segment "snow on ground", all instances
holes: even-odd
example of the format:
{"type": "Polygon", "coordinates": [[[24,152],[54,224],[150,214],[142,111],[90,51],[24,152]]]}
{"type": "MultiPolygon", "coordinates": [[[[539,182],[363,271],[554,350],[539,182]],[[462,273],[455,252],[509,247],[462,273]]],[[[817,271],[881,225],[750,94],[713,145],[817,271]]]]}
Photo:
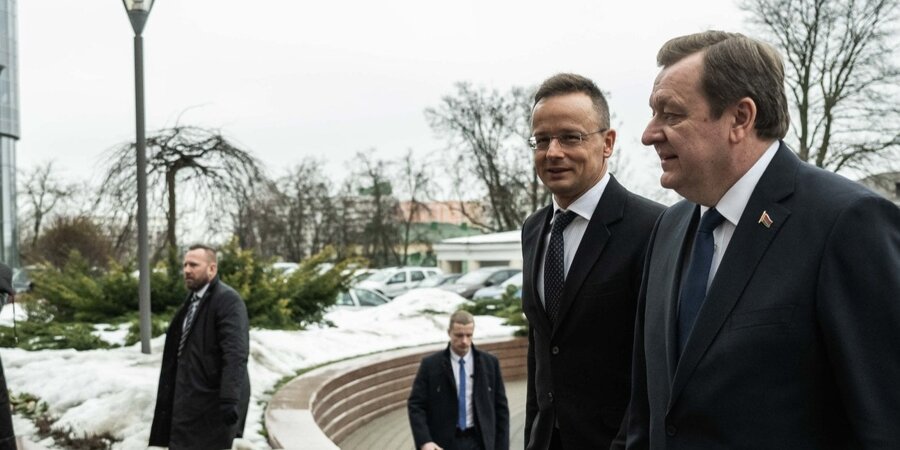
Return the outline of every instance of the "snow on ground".
{"type": "MultiPolygon", "coordinates": [[[[70,427],[80,434],[109,432],[121,440],[116,449],[146,449],[153,414],[161,356],[165,337],[161,336],[151,341],[152,355],[140,354],[140,344],[123,348],[90,351],[50,350],[31,352],[18,349],[0,350],[9,388],[15,393],[28,392],[48,403],[50,413],[59,418],[57,426],[70,427]]],[[[422,289],[407,293],[382,306],[353,310],[335,309],[325,316],[335,327],[321,327],[303,331],[251,330],[249,368],[252,394],[244,436],[258,448],[270,448],[261,434],[264,406],[275,383],[301,369],[354,356],[403,347],[446,341],[447,320],[450,313],[466,300],[452,293],[436,289],[422,289]]],[[[476,320],[476,340],[511,335],[515,328],[502,325],[503,319],[480,315],[476,320]]],[[[16,429],[18,435],[31,435],[34,431],[22,418],[17,418],[16,429]]]]}

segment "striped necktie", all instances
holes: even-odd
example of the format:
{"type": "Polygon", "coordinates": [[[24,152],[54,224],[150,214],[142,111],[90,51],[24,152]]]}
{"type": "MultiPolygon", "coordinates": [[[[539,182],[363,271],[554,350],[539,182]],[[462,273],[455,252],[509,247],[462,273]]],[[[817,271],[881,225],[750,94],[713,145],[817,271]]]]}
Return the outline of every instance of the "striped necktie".
{"type": "Polygon", "coordinates": [[[184,347],[193,324],[199,304],[200,297],[195,292],[191,298],[190,304],[186,315],[178,348],[178,356],[181,356],[184,347]]]}

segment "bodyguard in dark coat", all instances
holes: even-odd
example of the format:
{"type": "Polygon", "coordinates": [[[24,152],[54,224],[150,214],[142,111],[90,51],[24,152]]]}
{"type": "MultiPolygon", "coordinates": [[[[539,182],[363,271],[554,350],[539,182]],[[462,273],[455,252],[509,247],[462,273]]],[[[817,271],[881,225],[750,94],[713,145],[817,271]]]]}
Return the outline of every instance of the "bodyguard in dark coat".
{"type": "Polygon", "coordinates": [[[485,352],[477,351],[471,341],[475,323],[470,313],[459,311],[452,315],[448,332],[451,340],[446,349],[423,358],[416,376],[408,402],[408,412],[416,449],[421,450],[465,450],[470,449],[509,450],[509,413],[505,389],[497,358],[485,352]],[[459,397],[459,360],[469,361],[472,367],[467,367],[465,392],[471,396],[463,403],[459,397]],[[462,408],[466,409],[466,417],[462,419],[462,408]],[[466,427],[459,427],[462,421],[466,421],[466,427]]]}
{"type": "Polygon", "coordinates": [[[185,254],[183,270],[187,288],[191,291],[184,305],[176,314],[169,326],[164,350],[156,405],[149,443],[153,446],[168,447],[173,450],[184,449],[230,449],[234,438],[242,435],[250,394],[250,386],[247,365],[249,349],[248,317],[244,302],[235,290],[218,279],[215,250],[205,246],[195,245],[185,254]]]}
{"type": "MultiPolygon", "coordinates": [[[[2,362],[0,362],[0,450],[16,450],[16,440],[11,418],[11,413],[5,376],[2,366],[2,362]]],[[[8,301],[14,300],[15,291],[12,287],[12,270],[6,265],[0,262],[0,296],[3,300],[0,304],[0,309],[8,301]]]]}

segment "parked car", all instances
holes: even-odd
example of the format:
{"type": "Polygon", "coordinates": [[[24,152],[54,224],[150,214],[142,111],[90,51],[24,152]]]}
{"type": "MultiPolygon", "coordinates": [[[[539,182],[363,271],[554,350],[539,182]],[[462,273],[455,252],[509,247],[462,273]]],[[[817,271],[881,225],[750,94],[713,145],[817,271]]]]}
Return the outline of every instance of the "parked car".
{"type": "Polygon", "coordinates": [[[521,287],[523,282],[523,274],[521,271],[505,281],[497,285],[484,287],[476,291],[473,296],[473,300],[500,298],[507,290],[509,286],[521,287]]]}
{"type": "Polygon", "coordinates": [[[467,299],[471,299],[477,290],[489,286],[495,286],[505,281],[514,275],[521,272],[521,269],[506,267],[483,267],[466,273],[452,284],[445,284],[439,288],[453,292],[467,299]]]}
{"type": "Polygon", "coordinates": [[[432,288],[441,286],[447,284],[453,283],[463,275],[459,273],[451,273],[449,274],[441,274],[431,277],[427,278],[419,283],[415,288],[432,288]]]}
{"type": "Polygon", "coordinates": [[[341,292],[338,294],[335,306],[342,308],[355,308],[377,306],[388,303],[390,299],[374,291],[367,289],[355,288],[351,288],[346,291],[341,292]]]}
{"type": "Polygon", "coordinates": [[[441,270],[435,267],[389,267],[371,275],[364,280],[356,284],[355,287],[370,289],[380,293],[390,298],[393,298],[404,293],[413,288],[422,281],[428,278],[441,274],[441,270]]]}
{"type": "Polygon", "coordinates": [[[295,271],[299,268],[299,264],[294,262],[276,262],[271,265],[271,269],[275,272],[287,277],[291,275],[295,271]]]}

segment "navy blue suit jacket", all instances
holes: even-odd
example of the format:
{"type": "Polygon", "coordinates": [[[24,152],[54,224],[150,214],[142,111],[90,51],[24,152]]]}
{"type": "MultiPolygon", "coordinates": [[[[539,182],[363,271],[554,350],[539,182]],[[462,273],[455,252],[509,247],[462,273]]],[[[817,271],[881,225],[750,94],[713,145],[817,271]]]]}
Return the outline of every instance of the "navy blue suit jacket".
{"type": "Polygon", "coordinates": [[[852,181],[803,163],[783,143],[754,189],[716,273],[683,354],[677,359],[677,303],[683,260],[690,250],[688,238],[696,226],[695,204],[685,201],[668,208],[655,228],[642,283],[636,327],[632,398],[628,418],[628,449],[807,449],[900,448],[900,235],[900,208],[852,181]],[[764,212],[773,220],[768,227],[760,219],[764,212]]]}

